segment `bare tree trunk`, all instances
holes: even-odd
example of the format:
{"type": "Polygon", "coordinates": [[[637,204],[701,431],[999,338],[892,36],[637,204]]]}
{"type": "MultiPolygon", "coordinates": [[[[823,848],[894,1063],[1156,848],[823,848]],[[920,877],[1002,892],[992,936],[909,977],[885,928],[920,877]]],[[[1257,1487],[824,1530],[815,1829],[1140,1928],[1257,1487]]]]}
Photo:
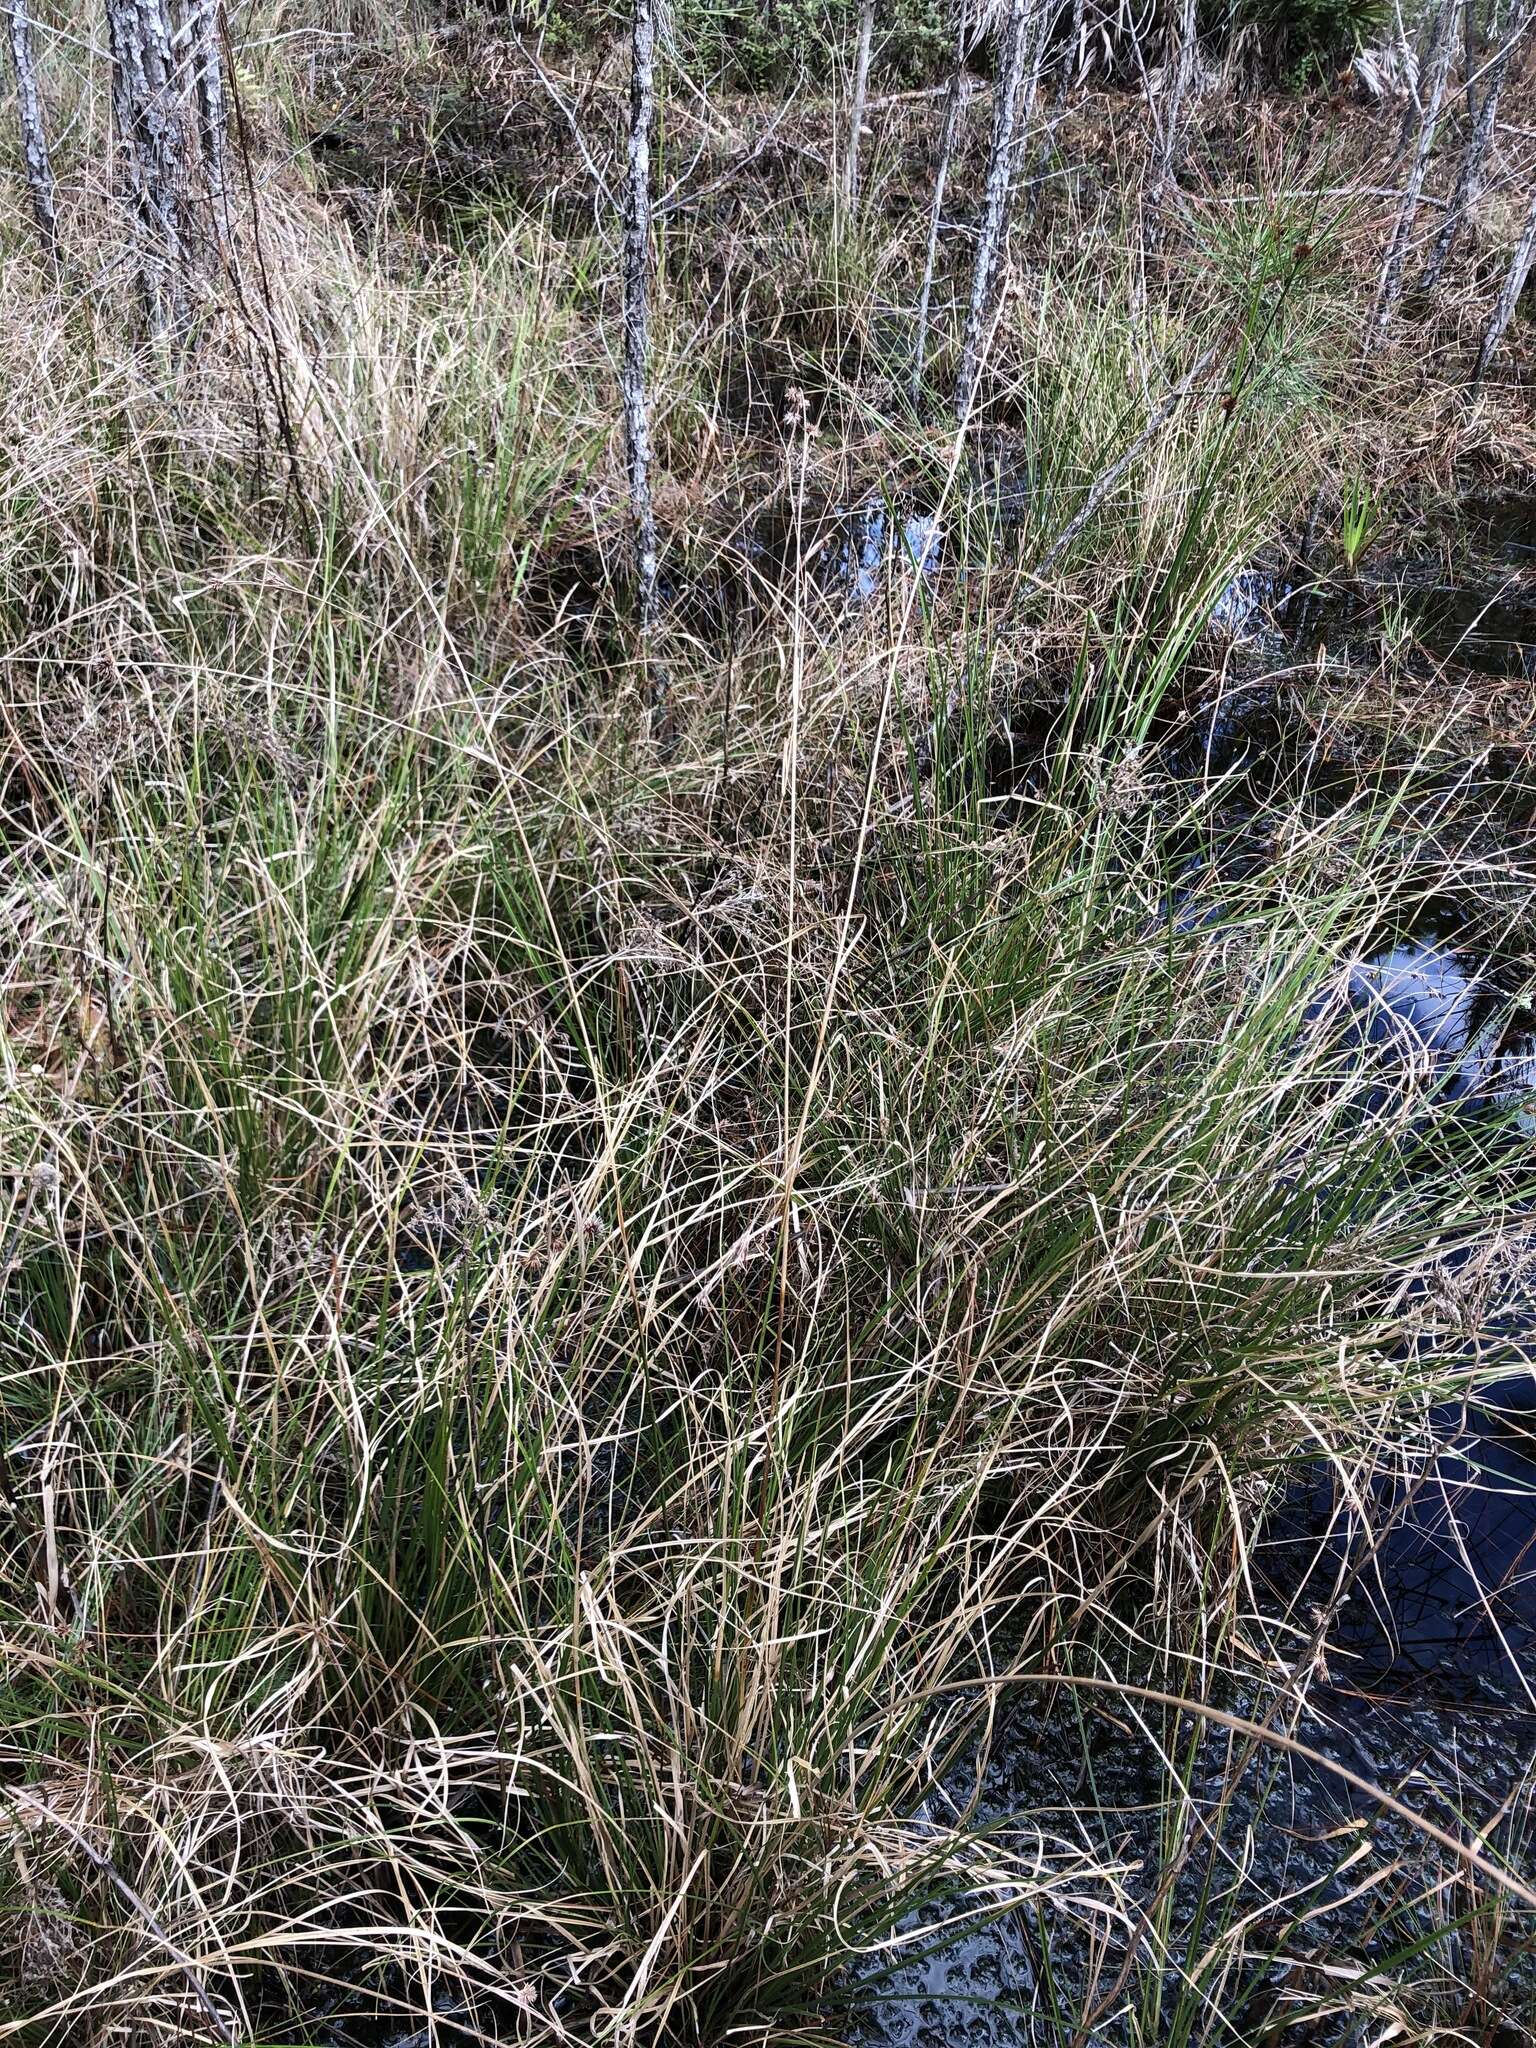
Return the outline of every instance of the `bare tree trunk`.
{"type": "Polygon", "coordinates": [[[1498,300],[1483,339],[1472,381],[1474,388],[1481,383],[1501,339],[1512,317],[1536,256],[1536,189],[1534,189],[1520,239],[1515,250],[1498,300]]]}
{"type": "Polygon", "coordinates": [[[1026,129],[1036,89],[1049,14],[1047,0],[1012,0],[1006,23],[994,103],[985,198],[955,397],[956,418],[962,423],[970,413],[993,314],[998,276],[1005,250],[1012,191],[1014,154],[1020,125],[1026,129]],[[1021,119],[1020,113],[1021,88],[1027,82],[1021,119]]]}
{"type": "Polygon", "coordinates": [[[913,405],[920,403],[926,356],[931,296],[944,201],[961,110],[967,96],[965,62],[969,32],[969,7],[963,5],[958,26],[954,60],[947,87],[929,225],[924,269],[918,298],[913,363],[910,391],[913,405]]]}
{"type": "Polygon", "coordinates": [[[36,70],[31,23],[25,0],[9,0],[9,36],[16,80],[19,123],[26,176],[38,230],[47,254],[52,258],[57,252],[57,225],[55,185],[36,70]]]}
{"type": "Polygon", "coordinates": [[[1500,97],[1513,57],[1530,24],[1533,9],[1532,0],[1522,0],[1509,34],[1499,47],[1490,66],[1474,125],[1462,154],[1455,187],[1443,222],[1421,280],[1421,288],[1431,290],[1438,284],[1470,210],[1481,192],[1484,167],[1494,134],[1500,97]]]}
{"type": "Polygon", "coordinates": [[[1197,25],[1195,0],[1180,0],[1175,45],[1168,62],[1168,84],[1158,140],[1158,155],[1151,196],[1153,211],[1160,205],[1168,183],[1174,174],[1178,151],[1179,128],[1184,106],[1192,81],[1197,48],[1197,25]]]}
{"type": "Polygon", "coordinates": [[[863,0],[857,44],[848,142],[844,165],[844,197],[850,208],[858,195],[861,146],[865,120],[875,7],[875,0],[863,0]]]}
{"type": "Polygon", "coordinates": [[[1063,63],[1058,99],[1058,104],[1064,101],[1072,86],[1080,82],[1085,68],[1084,31],[1086,18],[1087,0],[1073,0],[1067,47],[1063,63]]]}
{"type": "Polygon", "coordinates": [[[221,248],[227,239],[230,188],[228,170],[228,112],[223,59],[223,7],[220,0],[196,0],[192,57],[194,66],[200,148],[215,236],[221,248]]]}
{"type": "Polygon", "coordinates": [[[1074,0],[1067,38],[1063,49],[1054,98],[1054,109],[1057,119],[1048,120],[1035,167],[1027,185],[1028,219],[1033,220],[1041,188],[1046,177],[1062,112],[1082,61],[1081,45],[1086,12],[1086,0],[1074,0]]]}
{"type": "Polygon", "coordinates": [[[652,641],[658,614],[657,537],[652,493],[649,406],[651,235],[651,148],[655,106],[654,66],[656,33],[656,0],[633,0],[631,84],[623,229],[624,303],[622,395],[635,560],[637,620],[642,664],[653,715],[659,716],[664,707],[665,680],[651,669],[652,641]]]}
{"type": "Polygon", "coordinates": [[[111,63],[114,124],[131,207],[139,233],[142,286],[152,329],[184,329],[186,322],[185,282],[189,251],[187,189],[191,160],[186,130],[185,103],[174,54],[171,25],[164,0],[105,0],[111,63]]]}
{"type": "Polygon", "coordinates": [[[189,292],[194,262],[222,243],[227,210],[227,110],[218,0],[104,0],[111,64],[111,96],[117,153],[138,235],[142,286],[152,330],[185,333],[188,323],[189,292]]]}
{"type": "Polygon", "coordinates": [[[1432,64],[1421,127],[1391,242],[1384,262],[1377,298],[1366,334],[1364,352],[1368,358],[1380,344],[1401,299],[1407,257],[1444,98],[1455,43],[1448,26],[1451,13],[1450,0],[1441,0],[1440,15],[1432,41],[1432,64]]]}
{"type": "Polygon", "coordinates": [[[1411,50],[1404,31],[1404,51],[1415,58],[1416,70],[1411,78],[1409,97],[1399,132],[1396,153],[1398,163],[1407,156],[1416,134],[1422,135],[1424,127],[1433,127],[1436,117],[1430,108],[1427,95],[1433,90],[1432,81],[1443,56],[1448,73],[1454,47],[1453,0],[1441,0],[1439,11],[1427,20],[1427,29],[1421,25],[1418,50],[1411,50]]]}

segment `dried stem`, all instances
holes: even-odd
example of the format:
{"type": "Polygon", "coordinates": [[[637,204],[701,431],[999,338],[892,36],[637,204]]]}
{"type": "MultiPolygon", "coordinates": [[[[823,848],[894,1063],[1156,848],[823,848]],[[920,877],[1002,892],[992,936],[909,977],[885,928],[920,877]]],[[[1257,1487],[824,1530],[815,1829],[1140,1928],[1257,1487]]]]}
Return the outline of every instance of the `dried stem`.
{"type": "Polygon", "coordinates": [[[9,1798],[16,1806],[61,1831],[94,1868],[105,1877],[173,1961],[187,1983],[212,2032],[219,2040],[233,2044],[237,2037],[224,2013],[213,1999],[193,1959],[170,1936],[139,1893],[124,1878],[109,1857],[97,1848],[85,1831],[25,1787],[9,1788],[9,1798]]]}

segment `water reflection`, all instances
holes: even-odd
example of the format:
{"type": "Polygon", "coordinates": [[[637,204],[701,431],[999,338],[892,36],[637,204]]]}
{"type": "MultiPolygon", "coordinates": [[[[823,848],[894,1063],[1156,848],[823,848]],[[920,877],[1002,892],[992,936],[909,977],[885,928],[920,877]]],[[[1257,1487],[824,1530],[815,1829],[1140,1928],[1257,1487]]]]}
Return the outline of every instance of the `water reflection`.
{"type": "Polygon", "coordinates": [[[1490,967],[1463,953],[1442,935],[1433,931],[1403,938],[1351,973],[1349,994],[1354,1033],[1360,1043],[1437,1082],[1440,1093],[1451,1099],[1475,1098],[1515,1109],[1522,1128],[1533,1131],[1531,1103],[1536,1096],[1536,1039],[1529,1030],[1510,1032],[1507,1015],[1509,1000],[1490,967]]]}
{"type": "Polygon", "coordinates": [[[1442,1406],[1428,1417],[1435,1441],[1426,1455],[1374,1480],[1362,1503],[1326,1472],[1296,1494],[1276,1519],[1265,1546],[1265,1577],[1294,1611],[1317,1605],[1333,1613],[1325,1656],[1332,1687],[1420,1700],[1536,1703],[1536,1439],[1509,1424],[1510,1410],[1530,1419],[1531,1375],[1506,1381],[1486,1402],[1442,1406]]]}
{"type": "Polygon", "coordinates": [[[911,571],[925,578],[933,576],[940,562],[943,532],[936,515],[909,510],[893,513],[884,498],[873,498],[853,507],[837,507],[833,514],[834,531],[821,541],[815,554],[824,579],[854,604],[870,601],[892,569],[911,571]]]}
{"type": "MultiPolygon", "coordinates": [[[[1277,1521],[1268,1575],[1290,1602],[1318,1599],[1346,1568],[1355,1582],[1329,1637],[1339,1669],[1361,1683],[1427,1682],[1454,1693],[1489,1679],[1505,1692],[1524,1695],[1536,1658],[1536,1234],[1516,1233],[1454,1254],[1429,1274],[1416,1306],[1428,1327],[1442,1332],[1417,1342],[1461,1356],[1494,1346],[1517,1367],[1507,1379],[1465,1405],[1444,1404],[1430,1415],[1426,1453],[1374,1482],[1363,1505],[1350,1502],[1327,1471],[1302,1484],[1277,1521]],[[1532,1364],[1518,1366],[1528,1344],[1532,1364]]],[[[1509,1110],[1516,1143],[1536,1130],[1530,1105],[1536,1094],[1536,1041],[1529,1030],[1510,1030],[1510,1000],[1494,964],[1456,946],[1440,927],[1399,938],[1349,973],[1347,1034],[1384,1074],[1412,1072],[1445,1099],[1473,1109],[1509,1110]]]]}

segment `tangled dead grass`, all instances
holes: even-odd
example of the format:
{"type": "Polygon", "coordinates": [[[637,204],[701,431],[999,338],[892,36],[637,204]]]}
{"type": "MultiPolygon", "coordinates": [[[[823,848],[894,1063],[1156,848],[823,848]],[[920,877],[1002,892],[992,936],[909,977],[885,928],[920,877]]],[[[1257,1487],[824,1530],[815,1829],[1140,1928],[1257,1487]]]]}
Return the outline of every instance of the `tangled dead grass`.
{"type": "MultiPolygon", "coordinates": [[[[1137,324],[1133,253],[1024,280],[994,363],[997,426],[1030,496],[1006,528],[985,469],[874,398],[864,376],[901,265],[879,213],[832,238],[811,218],[774,357],[751,297],[696,300],[686,266],[664,313],[658,405],[689,559],[715,551],[756,593],[732,642],[678,625],[675,744],[652,746],[627,664],[600,247],[502,221],[410,268],[274,175],[261,219],[267,286],[176,374],[122,342],[122,307],[4,267],[17,370],[0,472],[3,680],[4,1574],[8,2036],[36,2040],[468,2039],[659,2042],[821,2039],[868,1969],[955,1927],[1007,1920],[1097,1961],[1037,2000],[1036,2020],[1161,2039],[1143,1987],[1175,1965],[1176,1928],[1119,1856],[1025,1812],[1004,1835],[979,1802],[987,1755],[1042,1679],[1095,1673],[1209,1700],[1234,1685],[1289,1700],[1297,1633],[1251,1599],[1256,1520],[1300,1451],[1358,1475],[1463,1368],[1459,1349],[1405,1342],[1455,1280],[1459,1332],[1497,1293],[1469,1244],[1527,1198],[1525,1153],[1456,1118],[1426,1064],[1365,1064],[1328,990],[1435,896],[1485,879],[1478,791],[1448,813],[1441,760],[1413,748],[1324,804],[1306,757],[1253,802],[1236,769],[1176,775],[1165,742],[1221,589],[1359,443],[1340,421],[1346,254],[1288,208],[1209,210],[1137,324]],[[964,548],[932,580],[881,560],[875,600],[833,629],[805,535],[862,492],[875,459],[920,482],[964,548]],[[1210,332],[1233,334],[1233,375],[1180,416],[1044,585],[1031,568],[1135,429],[1142,377],[1193,359],[1210,332]],[[744,539],[740,505],[771,495],[795,544],[767,566],[744,539]],[[1044,722],[1028,774],[998,780],[1001,717],[1044,722]],[[746,364],[774,396],[768,420],[719,405],[746,364]]],[[[1221,1982],[1246,1983],[1288,1936],[1244,1921],[1222,1931],[1221,1982]]],[[[1420,460],[1449,400],[1397,393],[1420,460]]],[[[1349,398],[1379,423],[1392,372],[1349,398]]],[[[1524,1929],[1514,1844],[1504,1944],[1524,1929]]]]}

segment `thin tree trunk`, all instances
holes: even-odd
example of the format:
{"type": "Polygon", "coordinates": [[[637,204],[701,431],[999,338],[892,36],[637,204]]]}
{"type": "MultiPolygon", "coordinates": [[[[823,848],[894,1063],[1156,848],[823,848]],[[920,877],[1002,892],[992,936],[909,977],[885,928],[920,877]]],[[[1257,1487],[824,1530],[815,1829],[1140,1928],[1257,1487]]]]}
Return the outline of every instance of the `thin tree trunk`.
{"type": "Polygon", "coordinates": [[[1026,129],[1037,83],[1048,15],[1047,0],[1012,0],[1007,19],[995,95],[983,218],[977,246],[970,301],[955,396],[956,418],[963,423],[971,410],[991,323],[999,273],[1005,252],[1012,191],[1014,154],[1020,126],[1026,129]],[[1028,80],[1021,115],[1021,88],[1028,80]]]}
{"type": "Polygon", "coordinates": [[[1058,105],[1065,100],[1072,86],[1080,82],[1084,68],[1084,31],[1086,16],[1087,0],[1073,0],[1068,42],[1058,96],[1058,105]]]}
{"type": "Polygon", "coordinates": [[[920,403],[926,358],[931,299],[943,207],[962,106],[966,98],[965,57],[968,46],[969,9],[963,6],[958,26],[954,58],[946,93],[923,274],[918,298],[913,366],[910,389],[913,406],[920,403]]]}
{"type": "Polygon", "coordinates": [[[183,79],[176,61],[172,28],[164,0],[105,0],[111,67],[114,124],[131,207],[139,233],[142,289],[152,330],[184,332],[186,324],[186,277],[190,251],[188,192],[192,159],[183,79]]]}
{"type": "Polygon", "coordinates": [[[1421,289],[1430,290],[1437,286],[1470,210],[1482,190],[1484,168],[1495,130],[1499,100],[1513,57],[1531,22],[1533,0],[1522,0],[1510,32],[1497,51],[1490,67],[1476,118],[1461,157],[1456,183],[1444,221],[1421,279],[1421,289]]]}
{"type": "Polygon", "coordinates": [[[1073,8],[1062,56],[1054,99],[1054,111],[1058,119],[1048,120],[1034,169],[1027,186],[1028,219],[1032,222],[1054,148],[1057,128],[1081,61],[1081,42],[1086,12],[1086,0],[1073,0],[1073,8]]]}
{"type": "Polygon", "coordinates": [[[228,170],[228,110],[223,61],[223,8],[220,0],[196,0],[193,54],[200,147],[215,238],[221,249],[227,239],[230,189],[228,170]]]}
{"type": "Polygon", "coordinates": [[[1175,48],[1168,66],[1169,78],[1165,105],[1160,125],[1158,156],[1151,201],[1154,210],[1159,206],[1176,167],[1180,121],[1191,83],[1197,46],[1197,26],[1195,0],[1180,0],[1175,48]]]}
{"type": "Polygon", "coordinates": [[[1384,262],[1377,298],[1367,331],[1364,353],[1368,358],[1380,344],[1401,299],[1407,258],[1439,119],[1455,45],[1448,24],[1451,13],[1450,0],[1441,0],[1440,14],[1433,40],[1432,65],[1421,128],[1392,239],[1384,262]]]}
{"type": "Polygon", "coordinates": [[[1536,256],[1536,189],[1534,189],[1521,236],[1513,255],[1501,292],[1483,339],[1472,380],[1474,388],[1481,383],[1514,312],[1536,256]]]}
{"type": "Polygon", "coordinates": [[[858,196],[860,155],[865,118],[875,10],[875,0],[863,0],[857,44],[848,142],[844,165],[844,197],[850,208],[858,196]]]}
{"type": "Polygon", "coordinates": [[[54,179],[37,76],[30,18],[25,0],[9,0],[9,38],[16,80],[19,123],[26,176],[38,230],[47,254],[52,258],[57,253],[57,222],[54,179]]]}
{"type": "Polygon", "coordinates": [[[656,0],[633,0],[631,86],[623,231],[624,301],[622,396],[635,560],[637,621],[647,692],[654,715],[660,715],[664,701],[664,680],[651,670],[652,641],[658,614],[656,527],[652,494],[649,400],[651,237],[651,147],[655,105],[654,68],[656,32],[656,0]]]}
{"type": "Polygon", "coordinates": [[[1452,0],[1441,0],[1439,11],[1428,20],[1427,33],[1421,30],[1418,51],[1411,51],[1404,33],[1404,51],[1415,56],[1416,68],[1397,141],[1396,162],[1407,156],[1415,137],[1427,126],[1432,127],[1436,118],[1428,106],[1425,89],[1431,90],[1435,73],[1443,55],[1448,71],[1454,45],[1452,0]]]}

